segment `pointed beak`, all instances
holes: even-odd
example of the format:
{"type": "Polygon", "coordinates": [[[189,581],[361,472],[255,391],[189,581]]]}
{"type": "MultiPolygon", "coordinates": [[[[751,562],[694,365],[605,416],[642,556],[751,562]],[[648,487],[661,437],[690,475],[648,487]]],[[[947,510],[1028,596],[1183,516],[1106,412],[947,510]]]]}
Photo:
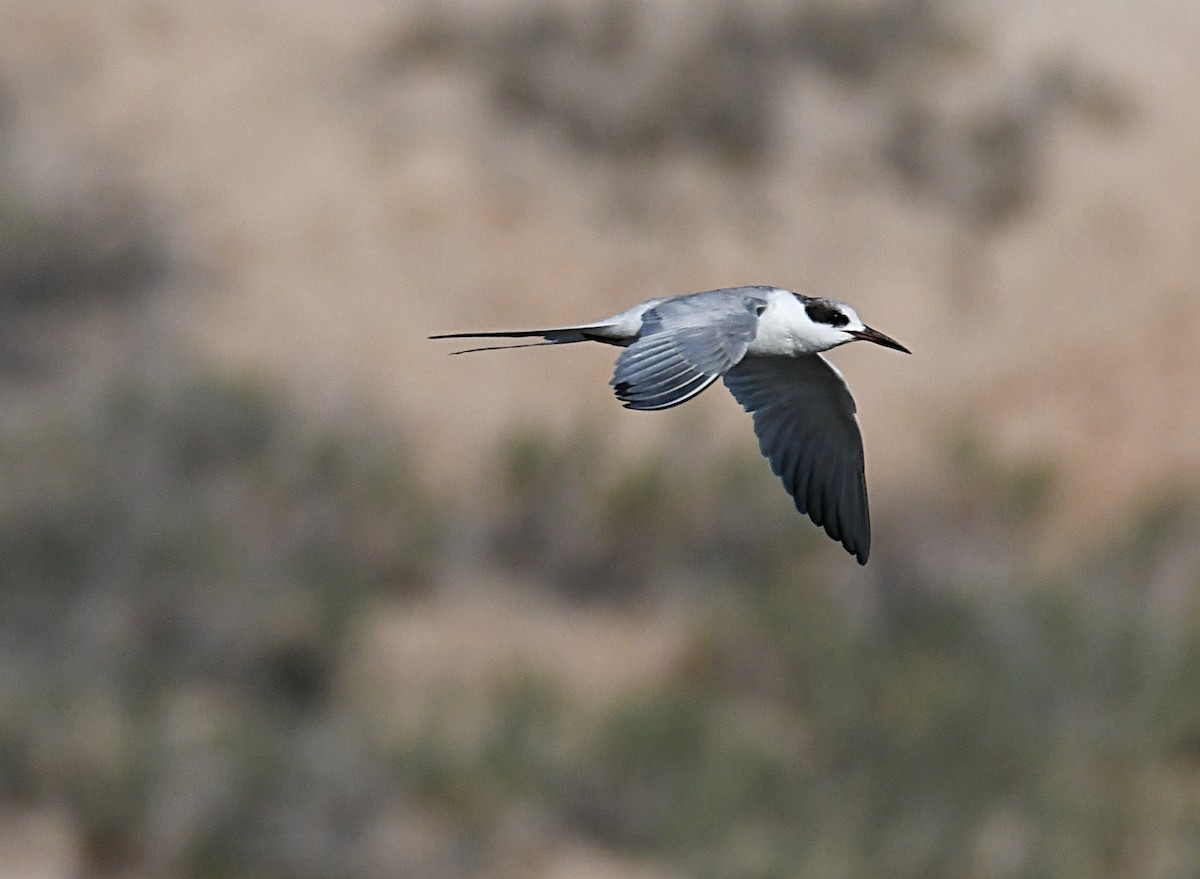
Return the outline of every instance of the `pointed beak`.
{"type": "Polygon", "coordinates": [[[848,331],[855,339],[872,342],[888,348],[911,354],[910,350],[892,338],[869,327],[864,327],[863,331],[848,331]]]}

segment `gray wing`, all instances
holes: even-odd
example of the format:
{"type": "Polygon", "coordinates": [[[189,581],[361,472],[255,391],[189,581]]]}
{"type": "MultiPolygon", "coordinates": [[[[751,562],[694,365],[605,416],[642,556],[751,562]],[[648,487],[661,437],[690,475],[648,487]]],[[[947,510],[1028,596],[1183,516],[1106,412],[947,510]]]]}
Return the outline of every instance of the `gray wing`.
{"type": "Polygon", "coordinates": [[[789,358],[746,358],[730,370],[723,379],[736,400],[752,414],[760,447],[802,514],[806,514],[864,565],[870,552],[870,528],[862,440],[856,416],[856,405],[839,371],[818,354],[789,358]]]}
{"type": "Polygon", "coordinates": [[[618,358],[611,383],[617,397],[628,409],[657,410],[673,407],[697,395],[744,357],[748,346],[757,333],[758,317],[766,304],[765,298],[749,293],[719,290],[665,300],[644,312],[640,335],[618,358]]]}

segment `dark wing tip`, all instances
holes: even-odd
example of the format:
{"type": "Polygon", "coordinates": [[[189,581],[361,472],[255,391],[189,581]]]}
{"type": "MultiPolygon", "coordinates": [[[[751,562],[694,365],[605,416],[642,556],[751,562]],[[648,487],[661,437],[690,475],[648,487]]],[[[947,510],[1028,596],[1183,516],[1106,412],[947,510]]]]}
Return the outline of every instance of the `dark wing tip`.
{"type": "MultiPolygon", "coordinates": [[[[839,544],[862,565],[866,565],[870,553],[871,537],[869,520],[859,523],[854,521],[855,517],[853,512],[832,512],[815,503],[810,506],[804,493],[795,491],[796,485],[792,476],[783,479],[785,489],[789,493],[798,512],[806,517],[815,525],[823,530],[827,536],[839,544]]],[[[867,508],[864,498],[861,509],[865,512],[867,508]]],[[[779,477],[783,474],[776,472],[779,477]]]]}
{"type": "Polygon", "coordinates": [[[743,408],[752,413],[759,446],[775,474],[779,476],[797,508],[860,563],[866,565],[870,552],[870,525],[861,436],[854,414],[855,406],[843,379],[821,356],[745,359],[725,375],[725,383],[743,408]]]}

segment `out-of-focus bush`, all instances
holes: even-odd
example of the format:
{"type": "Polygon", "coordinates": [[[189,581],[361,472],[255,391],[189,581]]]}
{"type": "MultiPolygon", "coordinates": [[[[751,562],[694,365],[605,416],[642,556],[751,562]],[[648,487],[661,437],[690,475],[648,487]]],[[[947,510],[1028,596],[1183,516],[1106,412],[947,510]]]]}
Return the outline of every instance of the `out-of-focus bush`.
{"type": "MultiPolygon", "coordinates": [[[[1200,819],[1200,599],[1194,591],[1200,560],[1192,538],[1200,513],[1192,500],[1151,507],[1101,554],[1049,576],[1023,564],[1017,551],[970,583],[967,565],[919,565],[894,546],[877,554],[864,580],[835,583],[820,574],[840,552],[795,514],[752,446],[734,455],[686,436],[691,456],[618,457],[595,429],[554,442],[527,432],[505,444],[477,565],[497,565],[573,598],[647,604],[689,596],[696,613],[680,661],[657,683],[602,704],[580,704],[556,681],[554,669],[495,669],[493,694],[431,692],[402,727],[372,718],[374,702],[343,692],[350,646],[374,607],[422,594],[442,563],[441,523],[466,512],[449,499],[435,507],[386,431],[361,418],[352,432],[317,427],[253,384],[212,379],[116,389],[92,408],[0,437],[0,791],[7,802],[61,804],[81,829],[88,869],[196,876],[382,876],[408,868],[468,877],[520,861],[521,844],[545,852],[567,839],[694,876],[1178,876],[1196,857],[1194,828],[1200,819]],[[380,843],[391,834],[414,843],[411,853],[380,843]]],[[[944,541],[972,542],[982,515],[1017,543],[1036,525],[1053,470],[1004,467],[974,441],[956,444],[974,496],[994,499],[965,517],[952,503],[930,528],[944,541]]]]}
{"type": "Polygon", "coordinates": [[[87,861],[103,872],[141,865],[198,875],[338,876],[388,789],[371,767],[369,752],[330,701],[346,638],[372,599],[409,596],[425,588],[436,548],[437,512],[416,479],[403,448],[383,430],[318,428],[254,385],[214,378],[155,385],[129,381],[90,406],[0,435],[0,792],[8,800],[64,803],[83,831],[87,861]]]}
{"type": "Polygon", "coordinates": [[[891,0],[693,7],[675,3],[611,0],[574,7],[546,3],[500,19],[461,15],[449,6],[430,6],[387,42],[381,54],[386,69],[405,72],[416,66],[455,63],[475,73],[501,118],[562,138],[586,155],[643,160],[690,152],[708,153],[733,170],[749,172],[839,135],[785,131],[784,120],[795,114],[798,84],[810,79],[845,98],[840,107],[846,140],[841,150],[851,161],[871,164],[978,235],[1008,223],[1032,205],[1044,180],[1046,147],[1059,123],[1079,119],[1108,134],[1120,130],[1132,111],[1131,100],[1104,77],[1072,59],[1050,57],[982,86],[978,72],[988,50],[981,23],[941,0],[891,0]]]}
{"type": "Polygon", "coordinates": [[[708,6],[703,8],[613,0],[576,9],[546,4],[483,26],[457,16],[447,7],[431,7],[418,26],[408,28],[389,45],[387,57],[398,66],[453,55],[480,69],[489,78],[497,105],[513,117],[548,126],[588,152],[618,156],[649,156],[678,149],[699,148],[736,163],[753,166],[765,158],[777,133],[775,123],[787,74],[798,67],[858,86],[890,76],[920,60],[957,54],[967,42],[936,3],[919,0],[885,0],[851,6],[830,2],[774,8],[708,6]]]}
{"type": "Polygon", "coordinates": [[[744,582],[755,577],[773,576],[794,565],[820,542],[796,515],[765,463],[758,459],[752,439],[740,449],[717,449],[690,433],[666,440],[662,451],[633,456],[616,454],[603,431],[589,424],[560,442],[532,434],[515,435],[501,450],[493,521],[489,524],[490,554],[503,565],[534,577],[560,595],[578,600],[620,603],[648,595],[656,584],[682,577],[744,582]],[[688,478],[692,465],[704,471],[704,478],[688,478]]]}
{"type": "MultiPolygon", "coordinates": [[[[692,633],[692,656],[661,686],[619,700],[600,713],[584,711],[543,685],[502,688],[482,729],[475,714],[471,736],[455,735],[445,713],[417,737],[396,742],[398,765],[423,767],[418,799],[464,816],[463,832],[479,850],[481,865],[505,847],[501,835],[514,814],[534,813],[545,837],[574,836],[699,877],[886,876],[1170,877],[1187,875],[1198,854],[1195,829],[1200,821],[1200,596],[1194,590],[1200,559],[1194,550],[1180,582],[1179,550],[1200,518],[1194,502],[1154,521],[1150,550],[1140,525],[1102,557],[1040,585],[1018,563],[991,596],[968,583],[924,583],[921,613],[898,617],[871,613],[869,596],[856,601],[803,578],[777,575],[707,595],[713,612],[692,633]]],[[[880,558],[879,589],[891,587],[888,559],[880,558]]]]}
{"type": "Polygon", "coordinates": [[[58,366],[72,353],[66,328],[113,310],[138,304],[139,295],[166,277],[170,261],[163,242],[148,215],[148,207],[133,192],[114,187],[98,187],[70,194],[51,206],[36,205],[0,184],[0,371],[19,376],[58,366]]]}

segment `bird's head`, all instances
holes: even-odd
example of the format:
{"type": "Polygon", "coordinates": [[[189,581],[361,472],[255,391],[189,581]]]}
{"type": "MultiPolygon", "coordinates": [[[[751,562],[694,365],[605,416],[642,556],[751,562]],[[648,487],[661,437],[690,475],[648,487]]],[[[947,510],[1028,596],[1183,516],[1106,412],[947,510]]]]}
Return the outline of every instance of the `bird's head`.
{"type": "Polygon", "coordinates": [[[812,326],[811,331],[817,341],[827,349],[854,341],[868,341],[906,353],[911,353],[906,347],[890,337],[866,325],[859,317],[854,309],[847,304],[828,299],[811,298],[804,303],[804,310],[812,326]]]}

